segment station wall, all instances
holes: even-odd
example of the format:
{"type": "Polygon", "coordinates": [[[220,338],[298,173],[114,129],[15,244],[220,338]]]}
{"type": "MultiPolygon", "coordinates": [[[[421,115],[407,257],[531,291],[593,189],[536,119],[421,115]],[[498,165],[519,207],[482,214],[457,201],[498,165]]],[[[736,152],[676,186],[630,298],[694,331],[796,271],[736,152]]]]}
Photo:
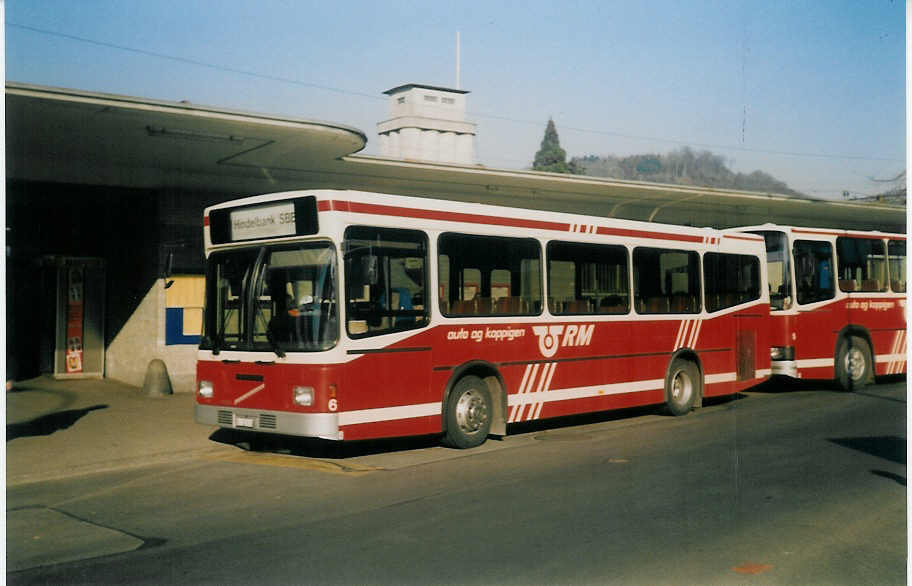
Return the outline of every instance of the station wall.
{"type": "Polygon", "coordinates": [[[51,255],[58,257],[87,257],[101,259],[105,265],[104,306],[105,377],[141,386],[149,362],[156,358],[166,361],[175,391],[192,391],[201,309],[200,284],[204,263],[202,244],[202,210],[208,205],[238,196],[234,194],[144,190],[13,181],[7,184],[6,214],[7,262],[7,380],[23,380],[48,372],[48,354],[53,352],[53,337],[46,334],[56,321],[48,280],[42,270],[42,260],[51,255]],[[164,275],[170,255],[174,283],[166,290],[164,275]]]}

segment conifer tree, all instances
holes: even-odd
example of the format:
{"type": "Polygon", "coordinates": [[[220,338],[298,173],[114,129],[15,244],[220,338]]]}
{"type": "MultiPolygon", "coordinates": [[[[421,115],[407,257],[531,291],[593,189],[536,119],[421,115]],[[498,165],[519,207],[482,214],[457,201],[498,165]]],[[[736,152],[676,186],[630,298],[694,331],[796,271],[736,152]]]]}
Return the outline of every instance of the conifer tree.
{"type": "Polygon", "coordinates": [[[540,150],[536,153],[533,165],[533,170],[560,173],[577,173],[576,165],[572,162],[569,165],[566,160],[566,151],[560,147],[558,134],[553,119],[549,118],[541,145],[540,150]]]}

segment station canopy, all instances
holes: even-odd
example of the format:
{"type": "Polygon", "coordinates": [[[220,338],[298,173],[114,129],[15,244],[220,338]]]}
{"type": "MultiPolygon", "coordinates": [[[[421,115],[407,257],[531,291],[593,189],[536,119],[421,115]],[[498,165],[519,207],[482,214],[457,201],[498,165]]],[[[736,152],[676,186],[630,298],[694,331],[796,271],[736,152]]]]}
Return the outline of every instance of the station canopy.
{"type": "Polygon", "coordinates": [[[479,165],[452,165],[355,154],[366,146],[367,136],[357,129],[340,124],[237,111],[182,102],[163,101],[7,82],[6,87],[6,136],[7,180],[218,193],[229,199],[258,193],[317,188],[352,189],[677,224],[721,228],[770,222],[805,226],[906,232],[906,208],[887,204],[797,198],[783,195],[491,168],[479,165]]]}

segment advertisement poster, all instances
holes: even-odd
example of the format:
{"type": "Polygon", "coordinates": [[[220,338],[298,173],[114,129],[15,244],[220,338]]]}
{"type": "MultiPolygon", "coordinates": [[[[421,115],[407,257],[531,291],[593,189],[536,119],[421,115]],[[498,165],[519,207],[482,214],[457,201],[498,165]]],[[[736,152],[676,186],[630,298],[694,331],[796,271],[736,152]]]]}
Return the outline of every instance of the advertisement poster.
{"type": "Polygon", "coordinates": [[[66,321],[67,348],[66,353],[66,373],[83,373],[84,301],[84,281],[83,268],[68,268],[68,275],[66,321]]]}

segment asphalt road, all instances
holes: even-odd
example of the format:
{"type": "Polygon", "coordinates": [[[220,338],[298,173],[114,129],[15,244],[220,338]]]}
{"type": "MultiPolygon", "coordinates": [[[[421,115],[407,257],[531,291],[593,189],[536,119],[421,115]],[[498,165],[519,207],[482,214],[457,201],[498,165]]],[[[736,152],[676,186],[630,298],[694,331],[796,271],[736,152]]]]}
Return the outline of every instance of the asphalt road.
{"type": "MultiPolygon", "coordinates": [[[[771,386],[675,419],[648,409],[510,429],[512,436],[469,451],[448,450],[423,439],[357,445],[338,452],[323,444],[289,441],[268,443],[261,452],[247,452],[233,445],[191,460],[8,488],[9,584],[114,583],[187,584],[439,584],[906,584],[906,383],[884,383],[854,394],[812,388],[780,389],[771,386]],[[42,557],[41,540],[70,546],[69,558],[42,557]]],[[[246,438],[221,435],[222,442],[241,442],[246,438]]]]}

